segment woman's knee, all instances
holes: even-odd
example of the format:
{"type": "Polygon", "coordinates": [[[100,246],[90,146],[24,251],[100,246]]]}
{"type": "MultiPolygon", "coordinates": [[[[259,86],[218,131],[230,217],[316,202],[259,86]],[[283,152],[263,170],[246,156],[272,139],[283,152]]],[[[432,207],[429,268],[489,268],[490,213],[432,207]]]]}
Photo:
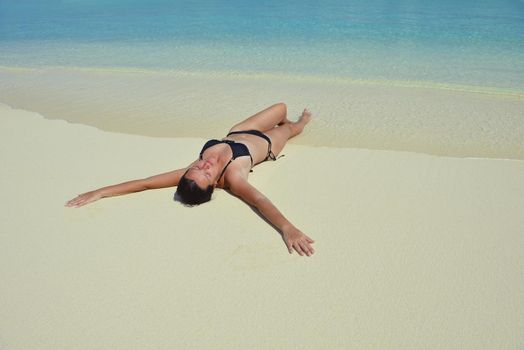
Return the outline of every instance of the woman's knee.
{"type": "Polygon", "coordinates": [[[284,102],[280,102],[275,104],[271,107],[277,108],[281,111],[280,112],[284,114],[285,116],[287,113],[287,106],[284,102]]]}

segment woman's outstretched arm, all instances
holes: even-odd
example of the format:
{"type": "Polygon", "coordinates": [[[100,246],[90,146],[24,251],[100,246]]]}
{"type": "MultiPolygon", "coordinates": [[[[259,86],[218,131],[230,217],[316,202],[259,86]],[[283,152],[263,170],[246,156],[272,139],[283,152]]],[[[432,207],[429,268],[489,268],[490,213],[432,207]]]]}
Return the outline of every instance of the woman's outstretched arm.
{"type": "Polygon", "coordinates": [[[72,207],[79,207],[103,198],[127,194],[146,190],[177,186],[186,169],[184,168],[142,179],[134,180],[118,184],[100,188],[92,191],[81,194],[65,203],[65,206],[72,207]]]}
{"type": "Polygon", "coordinates": [[[293,249],[301,255],[311,256],[315,251],[311,245],[315,241],[303,233],[288,220],[284,216],[269,199],[250,184],[240,175],[234,179],[230,188],[231,192],[256,209],[272,224],[280,230],[289,252],[292,253],[293,249]]]}

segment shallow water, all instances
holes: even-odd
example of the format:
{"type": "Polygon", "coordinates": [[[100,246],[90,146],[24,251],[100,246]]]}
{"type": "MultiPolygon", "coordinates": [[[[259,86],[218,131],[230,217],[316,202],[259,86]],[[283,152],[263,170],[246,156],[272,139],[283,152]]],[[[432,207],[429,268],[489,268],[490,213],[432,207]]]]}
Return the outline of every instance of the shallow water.
{"type": "Polygon", "coordinates": [[[255,72],[344,77],[355,79],[419,81],[495,87],[522,91],[524,87],[524,4],[519,0],[405,1],[278,1],[150,1],[23,1],[0,0],[0,66],[64,66],[133,67],[208,72],[255,72]]]}

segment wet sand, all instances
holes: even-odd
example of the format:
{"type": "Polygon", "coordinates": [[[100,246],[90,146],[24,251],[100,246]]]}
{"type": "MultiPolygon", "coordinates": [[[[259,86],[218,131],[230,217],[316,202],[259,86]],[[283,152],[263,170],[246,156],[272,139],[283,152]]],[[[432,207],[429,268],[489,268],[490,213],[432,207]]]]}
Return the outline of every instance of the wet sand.
{"type": "Polygon", "coordinates": [[[225,134],[231,125],[276,102],[283,101],[288,104],[290,118],[297,117],[305,106],[316,114],[316,127],[292,143],[313,146],[342,147],[405,151],[445,156],[510,159],[524,159],[524,96],[523,92],[474,86],[447,85],[408,81],[368,81],[309,76],[207,72],[162,71],[116,68],[73,68],[19,69],[4,67],[0,69],[0,101],[14,107],[37,112],[51,119],[63,119],[71,122],[94,126],[102,130],[151,136],[214,138],[225,134]]]}

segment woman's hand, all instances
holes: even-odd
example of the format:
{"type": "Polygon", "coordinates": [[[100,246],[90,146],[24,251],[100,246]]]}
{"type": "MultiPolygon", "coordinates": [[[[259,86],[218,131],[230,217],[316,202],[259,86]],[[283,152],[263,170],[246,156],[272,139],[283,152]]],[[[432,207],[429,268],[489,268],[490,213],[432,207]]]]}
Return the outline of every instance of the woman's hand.
{"type": "Polygon", "coordinates": [[[284,241],[288,248],[290,255],[293,251],[293,249],[298,252],[298,254],[302,256],[305,255],[310,256],[314,253],[314,249],[311,245],[315,241],[309,237],[293,226],[290,226],[283,228],[282,233],[284,241]]]}
{"type": "Polygon", "coordinates": [[[101,193],[97,190],[93,191],[92,191],[82,194],[81,194],[65,203],[65,206],[70,207],[79,207],[98,200],[102,197],[101,193]]]}

